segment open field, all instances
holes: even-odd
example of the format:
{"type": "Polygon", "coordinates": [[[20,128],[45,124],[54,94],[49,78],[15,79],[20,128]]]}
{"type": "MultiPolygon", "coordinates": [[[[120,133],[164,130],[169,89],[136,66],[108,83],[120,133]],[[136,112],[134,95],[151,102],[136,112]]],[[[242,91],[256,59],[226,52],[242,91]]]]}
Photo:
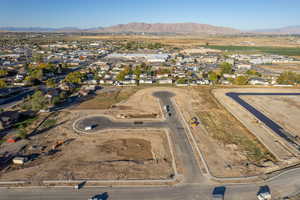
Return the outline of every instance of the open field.
{"type": "Polygon", "coordinates": [[[207,48],[214,49],[231,52],[250,53],[263,53],[274,54],[290,56],[299,56],[300,54],[300,48],[290,47],[284,47],[260,46],[235,46],[229,45],[225,46],[217,45],[210,45],[208,46],[204,46],[207,48]]]}
{"type": "Polygon", "coordinates": [[[262,36],[250,36],[252,37],[244,36],[135,36],[113,35],[114,36],[108,35],[100,35],[98,36],[84,36],[73,38],[75,39],[79,39],[102,40],[117,40],[136,41],[155,42],[159,42],[166,45],[177,46],[181,47],[196,46],[206,45],[208,43],[209,45],[226,46],[255,46],[260,47],[258,46],[285,47],[300,47],[300,37],[287,37],[289,36],[282,37],[278,37],[272,36],[274,37],[262,36]]]}
{"type": "Polygon", "coordinates": [[[299,73],[300,71],[300,64],[274,64],[272,65],[259,65],[259,68],[264,68],[262,69],[270,70],[274,72],[281,73],[285,71],[291,71],[299,73]]]}
{"type": "Polygon", "coordinates": [[[172,158],[169,147],[167,136],[164,131],[152,130],[145,131],[137,130],[126,130],[110,131],[97,135],[89,135],[79,136],[69,131],[66,133],[68,126],[56,128],[35,138],[26,147],[23,151],[24,154],[30,154],[38,156],[34,160],[21,166],[13,165],[1,172],[0,180],[16,180],[25,179],[35,181],[50,179],[58,180],[73,179],[109,179],[114,180],[123,179],[169,179],[173,174],[172,158]],[[61,140],[65,141],[57,147],[54,154],[50,155],[39,154],[41,150],[33,150],[32,146],[44,146],[43,151],[48,150],[55,142],[61,140]],[[64,130],[64,134],[59,132],[64,130]]]}
{"type": "Polygon", "coordinates": [[[100,90],[100,94],[99,92],[95,97],[93,97],[89,100],[85,101],[79,105],[72,109],[87,110],[102,109],[106,109],[110,108],[114,105],[128,99],[128,98],[136,92],[142,88],[136,87],[127,87],[122,89],[118,88],[103,90],[105,91],[100,90]]]}
{"type": "Polygon", "coordinates": [[[300,137],[300,124],[298,123],[300,119],[300,101],[299,96],[242,96],[241,98],[245,100],[253,106],[262,112],[270,118],[275,121],[279,124],[285,129],[295,136],[296,136],[300,137]]]}
{"type": "MultiPolygon", "coordinates": [[[[265,92],[272,93],[277,93],[300,92],[296,89],[282,89],[268,88],[270,89],[262,88],[238,88],[236,89],[220,89],[214,90],[214,94],[220,102],[254,134],[255,134],[258,139],[273,153],[273,155],[283,163],[292,163],[296,161],[296,157],[299,153],[287,143],[284,139],[280,137],[265,125],[262,123],[253,115],[245,109],[239,104],[235,101],[229,97],[224,94],[230,92],[245,93],[243,92],[267,93],[265,92]]],[[[280,110],[280,108],[275,109],[276,105],[269,104],[268,108],[272,107],[274,109],[280,110]]],[[[271,119],[276,119],[280,116],[273,116],[272,114],[271,119]]],[[[256,97],[254,96],[250,99],[255,99],[256,97]]],[[[271,102],[275,101],[273,98],[271,102]]],[[[269,101],[265,103],[271,103],[269,101]]],[[[244,98],[243,96],[240,98],[244,98]]],[[[251,100],[249,103],[251,104],[251,100]]]]}

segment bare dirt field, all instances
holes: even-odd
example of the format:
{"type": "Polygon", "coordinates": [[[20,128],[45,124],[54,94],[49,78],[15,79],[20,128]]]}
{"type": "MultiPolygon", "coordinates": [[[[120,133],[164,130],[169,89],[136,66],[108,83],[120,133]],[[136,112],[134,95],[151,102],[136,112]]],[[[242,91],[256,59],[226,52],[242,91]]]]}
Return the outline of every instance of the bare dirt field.
{"type": "Polygon", "coordinates": [[[84,110],[90,113],[94,111],[99,113],[99,110],[105,111],[105,113],[113,116],[116,118],[161,118],[161,112],[158,100],[154,97],[152,95],[146,94],[147,90],[143,90],[145,87],[125,87],[121,88],[116,88],[115,90],[103,91],[105,92],[100,91],[97,95],[90,100],[84,102],[72,109],[73,110],[80,111],[84,110]]]}
{"type": "MultiPolygon", "coordinates": [[[[272,131],[262,123],[254,116],[246,110],[236,102],[229,97],[225,95],[228,92],[241,92],[239,93],[248,92],[264,93],[268,92],[272,93],[273,92],[277,93],[300,92],[300,89],[280,88],[237,88],[235,89],[217,89],[213,91],[214,94],[221,103],[227,109],[249,129],[273,154],[277,159],[281,161],[279,165],[283,166],[286,164],[290,164],[298,160],[295,158],[298,154],[287,142],[272,131]]],[[[271,119],[280,119],[280,111],[286,113],[283,109],[292,106],[287,103],[282,103],[282,100],[278,101],[274,100],[274,97],[256,97],[254,96],[249,99],[250,100],[249,104],[254,103],[259,104],[258,110],[261,107],[263,112],[264,107],[272,112],[271,119]],[[280,106],[284,106],[281,109],[280,106]],[[265,102],[264,100],[269,100],[265,102]]],[[[289,119],[293,116],[293,118],[299,118],[294,115],[297,115],[298,111],[291,111],[296,113],[290,116],[289,119]]],[[[298,104],[289,98],[289,103],[293,102],[294,106],[298,104]]],[[[247,97],[240,97],[243,98],[249,98],[247,97]]],[[[290,108],[287,112],[289,112],[290,108]]]]}
{"type": "Polygon", "coordinates": [[[142,107],[149,112],[159,109],[159,105],[155,98],[149,98],[146,103],[143,99],[147,96],[151,96],[154,91],[164,90],[172,92],[176,94],[174,98],[185,118],[187,122],[194,116],[196,116],[201,120],[202,126],[192,129],[192,132],[197,141],[199,147],[203,152],[212,173],[214,176],[231,177],[259,174],[269,169],[267,166],[263,167],[259,167],[267,163],[263,162],[274,159],[268,152],[266,148],[237,120],[224,108],[220,106],[214,97],[210,92],[210,87],[178,88],[159,87],[155,88],[152,87],[141,90],[129,98],[128,101],[121,104],[125,106],[130,102],[141,102],[140,107],[144,104],[152,105],[154,107],[142,107]]]}
{"type": "Polygon", "coordinates": [[[65,113],[61,113],[61,119],[69,121],[31,138],[23,150],[19,152],[20,154],[30,156],[33,160],[23,165],[19,165],[11,164],[0,172],[0,180],[20,180],[24,179],[32,181],[49,180],[82,179],[109,179],[113,180],[126,179],[167,179],[174,175],[173,164],[172,166],[173,159],[170,151],[167,134],[164,130],[123,130],[109,131],[93,135],[76,135],[71,128],[72,120],[78,117],[78,114],[65,113]]]}
{"type": "Polygon", "coordinates": [[[300,64],[275,64],[273,65],[261,65],[258,67],[265,69],[273,71],[279,73],[283,73],[281,72],[287,71],[300,72],[300,64]]]}
{"type": "Polygon", "coordinates": [[[241,98],[245,100],[260,111],[262,112],[270,118],[280,124],[283,128],[287,130],[294,135],[300,137],[300,126],[299,122],[300,118],[300,100],[299,96],[241,96],[241,98]]]}

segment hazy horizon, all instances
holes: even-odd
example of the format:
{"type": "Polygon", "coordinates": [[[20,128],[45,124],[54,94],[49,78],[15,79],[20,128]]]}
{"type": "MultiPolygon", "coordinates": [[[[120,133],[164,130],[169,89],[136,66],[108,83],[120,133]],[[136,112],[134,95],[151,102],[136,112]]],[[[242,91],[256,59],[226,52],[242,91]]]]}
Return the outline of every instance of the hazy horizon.
{"type": "Polygon", "coordinates": [[[105,27],[120,24],[125,24],[134,22],[155,23],[179,23],[190,22],[218,26],[229,27],[242,30],[269,29],[299,25],[300,11],[299,13],[300,2],[295,0],[266,0],[262,2],[258,0],[254,0],[250,2],[244,2],[236,0],[216,0],[206,1],[188,0],[184,2],[177,0],[163,0],[165,1],[154,0],[147,2],[143,2],[136,0],[110,0],[112,1],[82,0],[46,0],[42,1],[36,0],[28,0],[24,1],[12,0],[1,0],[0,27],[32,27],[51,28],[74,27],[83,29],[97,27],[105,27]]]}

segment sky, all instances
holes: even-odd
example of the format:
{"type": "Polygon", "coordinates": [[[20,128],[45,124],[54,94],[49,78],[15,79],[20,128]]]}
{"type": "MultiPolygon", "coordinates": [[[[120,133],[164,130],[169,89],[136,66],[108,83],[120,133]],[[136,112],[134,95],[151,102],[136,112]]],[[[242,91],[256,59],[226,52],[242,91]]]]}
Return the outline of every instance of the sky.
{"type": "Polygon", "coordinates": [[[243,30],[248,30],[270,28],[276,28],[296,25],[300,25],[300,0],[0,0],[0,26],[27,27],[51,27],[55,28],[62,27],[73,27],[86,28],[104,26],[109,26],[119,24],[125,24],[131,22],[160,23],[168,23],[191,22],[231,27],[243,30]]]}

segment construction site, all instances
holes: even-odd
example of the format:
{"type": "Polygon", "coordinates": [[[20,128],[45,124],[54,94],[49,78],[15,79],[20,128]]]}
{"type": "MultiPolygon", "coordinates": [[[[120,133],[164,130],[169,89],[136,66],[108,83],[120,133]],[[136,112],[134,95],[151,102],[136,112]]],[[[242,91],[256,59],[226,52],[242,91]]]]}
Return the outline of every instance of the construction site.
{"type": "MultiPolygon", "coordinates": [[[[183,174],[190,170],[185,165],[185,159],[178,145],[178,140],[167,124],[160,128],[110,128],[89,134],[74,129],[74,123],[80,119],[98,115],[110,116],[113,120],[132,123],[138,120],[146,126],[147,123],[164,123],[175,115],[175,111],[180,115],[175,118],[182,119],[183,124],[190,132],[188,144],[201,151],[201,158],[194,149],[189,152],[189,156],[194,155],[200,160],[199,165],[203,173],[207,170],[215,177],[236,177],[260,175],[289,166],[298,162],[297,150],[285,142],[279,143],[277,139],[273,139],[264,127],[256,118],[225,94],[229,92],[260,92],[260,89],[213,89],[209,87],[190,87],[185,89],[173,87],[154,87],[134,89],[126,88],[113,88],[101,93],[89,102],[66,109],[52,116],[57,124],[51,128],[33,136],[28,140],[24,140],[10,145],[2,144],[1,149],[2,154],[9,151],[12,155],[16,155],[14,161],[1,166],[0,178],[2,181],[27,180],[38,183],[44,180],[171,180],[178,174],[183,174]],[[173,105],[164,106],[154,94],[161,91],[168,91],[173,105]],[[102,102],[106,95],[115,100],[110,102],[102,102]]],[[[298,140],[299,132],[297,122],[299,114],[297,109],[300,105],[298,99],[293,96],[284,97],[258,96],[244,96],[240,97],[280,124],[298,140]]],[[[273,90],[269,92],[282,92],[279,90],[273,90]]],[[[290,92],[299,92],[292,88],[290,92]]]]}

